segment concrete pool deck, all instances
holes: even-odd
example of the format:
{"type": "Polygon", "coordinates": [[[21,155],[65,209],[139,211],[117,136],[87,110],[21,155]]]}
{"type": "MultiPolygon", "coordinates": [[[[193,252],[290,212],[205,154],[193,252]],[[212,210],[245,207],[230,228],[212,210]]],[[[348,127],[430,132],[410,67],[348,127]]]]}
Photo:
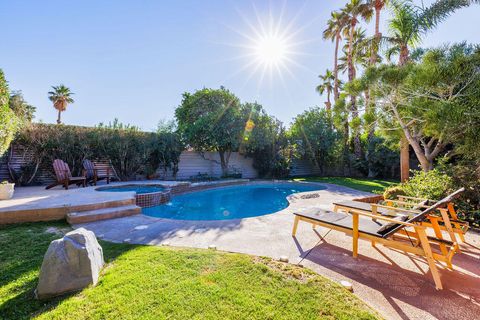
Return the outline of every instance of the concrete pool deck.
{"type": "MultiPolygon", "coordinates": [[[[445,290],[436,291],[424,259],[380,246],[373,248],[369,242],[361,240],[359,244],[359,259],[351,257],[351,238],[341,233],[318,227],[313,231],[309,224],[300,222],[296,239],[291,236],[293,220],[292,212],[312,208],[331,209],[334,201],[355,198],[371,194],[336,185],[323,184],[327,189],[294,195],[289,207],[277,213],[251,218],[218,221],[187,221],[155,218],[140,214],[122,218],[75,225],[84,227],[95,232],[98,237],[108,241],[155,245],[168,244],[172,246],[204,248],[214,244],[219,250],[271,257],[277,259],[281,256],[287,256],[290,263],[301,264],[334,281],[347,280],[353,284],[355,294],[381,313],[386,319],[476,319],[480,313],[480,234],[470,231],[466,236],[467,242],[461,244],[462,253],[454,256],[455,272],[440,268],[440,273],[445,290]],[[303,197],[311,192],[315,197],[303,197]]],[[[0,222],[3,215],[28,211],[46,213],[53,212],[60,217],[76,206],[97,205],[111,201],[131,201],[134,197],[134,192],[96,192],[95,187],[46,190],[42,187],[17,188],[13,199],[0,202],[0,222]]],[[[154,183],[175,185],[180,182],[152,181],[139,181],[134,184],[154,183]]],[[[131,184],[132,182],[110,184],[131,184]]]]}
{"type": "Polygon", "coordinates": [[[167,244],[173,246],[204,248],[214,244],[219,250],[278,258],[286,255],[291,263],[301,264],[335,281],[347,280],[353,284],[355,294],[381,313],[386,319],[475,319],[480,313],[480,235],[470,231],[466,236],[467,243],[461,243],[462,252],[454,257],[455,272],[439,268],[445,290],[436,291],[426,263],[423,259],[381,246],[375,248],[368,242],[361,240],[359,244],[359,259],[354,259],[351,255],[351,238],[342,233],[318,227],[314,231],[309,224],[300,223],[296,238],[291,237],[291,231],[293,220],[292,212],[312,208],[332,209],[332,201],[354,198],[370,194],[340,186],[324,184],[328,189],[313,192],[319,197],[306,199],[298,194],[287,209],[273,214],[245,219],[214,221],[186,221],[156,218],[141,215],[77,225],[94,231],[98,237],[108,241],[153,245],[167,244]]]}

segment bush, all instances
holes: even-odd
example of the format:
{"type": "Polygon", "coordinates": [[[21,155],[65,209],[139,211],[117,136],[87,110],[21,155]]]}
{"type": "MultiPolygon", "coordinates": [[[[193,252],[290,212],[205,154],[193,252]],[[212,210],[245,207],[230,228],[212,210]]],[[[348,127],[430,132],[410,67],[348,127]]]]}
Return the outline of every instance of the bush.
{"type": "Polygon", "coordinates": [[[18,128],[18,119],[13,111],[9,108],[9,89],[2,70],[0,68],[0,156],[2,156],[9,146],[14,137],[16,132],[18,128]]]}
{"type": "Polygon", "coordinates": [[[426,172],[419,170],[413,170],[413,176],[407,182],[403,183],[401,187],[407,196],[431,199],[435,200],[440,199],[447,195],[453,188],[453,181],[451,177],[438,169],[434,169],[426,172]]]}
{"type": "Polygon", "coordinates": [[[402,195],[406,195],[405,191],[404,190],[401,185],[396,185],[398,186],[393,186],[385,189],[384,193],[383,194],[384,199],[395,199],[399,196],[402,195]]]}
{"type": "Polygon", "coordinates": [[[14,142],[17,151],[23,151],[29,161],[15,175],[15,182],[22,184],[29,184],[35,181],[35,177],[40,170],[52,171],[52,163],[54,159],[62,159],[68,163],[73,175],[81,174],[83,159],[110,159],[117,173],[121,179],[134,179],[137,174],[152,177],[158,168],[172,169],[175,175],[177,170],[180,154],[184,148],[175,132],[143,132],[135,127],[121,124],[116,121],[112,124],[108,125],[101,125],[93,128],[74,126],[42,124],[33,124],[23,128],[14,142]]]}

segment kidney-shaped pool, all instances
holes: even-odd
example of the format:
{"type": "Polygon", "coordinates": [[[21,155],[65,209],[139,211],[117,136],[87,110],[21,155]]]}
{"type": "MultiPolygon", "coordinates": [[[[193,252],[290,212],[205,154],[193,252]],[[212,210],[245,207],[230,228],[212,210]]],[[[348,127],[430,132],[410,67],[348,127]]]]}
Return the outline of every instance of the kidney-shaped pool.
{"type": "Polygon", "coordinates": [[[163,205],[142,209],[143,214],[155,217],[184,220],[215,220],[238,219],[264,215],[276,212],[285,208],[288,206],[287,196],[294,193],[321,190],[326,188],[320,184],[297,183],[267,183],[269,184],[258,183],[254,184],[224,187],[189,193],[178,195],[171,198],[170,202],[163,205]]]}

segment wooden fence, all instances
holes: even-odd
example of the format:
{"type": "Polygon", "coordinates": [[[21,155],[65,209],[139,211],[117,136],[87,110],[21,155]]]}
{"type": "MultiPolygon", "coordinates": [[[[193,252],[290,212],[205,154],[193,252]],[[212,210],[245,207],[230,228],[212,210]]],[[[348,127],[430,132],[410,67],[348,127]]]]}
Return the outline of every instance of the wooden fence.
{"type": "MultiPolygon", "coordinates": [[[[218,153],[214,152],[206,152],[184,151],[180,156],[179,169],[176,176],[176,180],[184,180],[189,179],[199,174],[205,174],[214,177],[220,177],[222,173],[218,153]]],[[[0,158],[0,180],[11,180],[10,171],[17,172],[31,160],[34,155],[12,147],[7,154],[0,158]]],[[[253,159],[240,154],[237,152],[233,152],[229,162],[230,172],[235,173],[241,173],[243,178],[257,178],[258,174],[253,165],[253,159]]],[[[297,160],[293,160],[290,176],[297,176],[318,175],[322,172],[307,160],[297,160]]],[[[38,184],[47,184],[52,182],[54,178],[52,168],[39,168],[36,176],[34,182],[38,184]]],[[[166,171],[160,169],[157,172],[159,179],[168,180],[174,179],[171,169],[166,171]]]]}

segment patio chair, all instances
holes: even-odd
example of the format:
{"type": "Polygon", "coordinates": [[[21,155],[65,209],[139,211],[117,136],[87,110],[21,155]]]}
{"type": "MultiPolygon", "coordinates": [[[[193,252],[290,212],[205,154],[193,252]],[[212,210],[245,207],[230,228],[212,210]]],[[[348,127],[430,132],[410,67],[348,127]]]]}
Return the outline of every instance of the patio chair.
{"type": "Polygon", "coordinates": [[[85,170],[86,174],[87,181],[92,182],[92,184],[96,186],[97,185],[97,181],[101,180],[106,179],[107,184],[109,184],[112,176],[110,166],[108,163],[99,163],[93,162],[87,159],[86,158],[83,162],[83,166],[85,170]]]}
{"type": "Polygon", "coordinates": [[[307,212],[294,212],[295,218],[292,233],[295,237],[299,221],[311,223],[314,227],[318,225],[330,229],[340,231],[352,236],[353,242],[352,247],[352,254],[355,259],[358,255],[358,243],[359,239],[364,239],[370,241],[374,247],[376,243],[380,243],[387,247],[422,256],[427,260],[435,285],[437,289],[443,289],[436,262],[442,262],[446,263],[447,267],[452,268],[452,259],[458,247],[457,243],[450,241],[429,236],[426,233],[426,228],[421,222],[425,219],[427,215],[450,202],[464,190],[461,189],[439,201],[421,212],[416,212],[411,216],[404,214],[393,216],[378,215],[359,210],[351,209],[346,212],[336,212],[319,209],[314,209],[307,212]],[[441,245],[449,250],[445,251],[438,252],[433,250],[433,245],[441,245]],[[412,242],[412,237],[416,240],[412,242]]]}
{"type": "Polygon", "coordinates": [[[82,176],[77,177],[73,177],[70,170],[68,165],[63,161],[59,159],[53,160],[53,166],[56,177],[56,181],[50,185],[45,188],[50,189],[56,186],[61,185],[67,190],[71,184],[75,184],[78,186],[82,185],[84,188],[86,185],[86,178],[85,174],[82,176]]]}
{"type": "MultiPolygon", "coordinates": [[[[398,213],[410,214],[414,214],[429,207],[437,201],[427,199],[401,196],[396,200],[385,199],[385,205],[377,203],[368,203],[354,200],[337,202],[333,203],[334,206],[333,211],[337,212],[339,210],[347,211],[351,209],[359,210],[367,213],[378,214],[388,216],[394,216],[398,213]]],[[[468,222],[458,220],[453,201],[445,205],[436,209],[439,215],[433,212],[421,223],[425,226],[433,228],[435,233],[438,238],[442,238],[442,231],[446,231],[449,235],[452,241],[456,242],[456,238],[455,234],[457,234],[462,242],[465,242],[464,235],[469,227],[468,222]]],[[[463,188],[456,192],[462,193],[465,189],[463,188]]]]}

